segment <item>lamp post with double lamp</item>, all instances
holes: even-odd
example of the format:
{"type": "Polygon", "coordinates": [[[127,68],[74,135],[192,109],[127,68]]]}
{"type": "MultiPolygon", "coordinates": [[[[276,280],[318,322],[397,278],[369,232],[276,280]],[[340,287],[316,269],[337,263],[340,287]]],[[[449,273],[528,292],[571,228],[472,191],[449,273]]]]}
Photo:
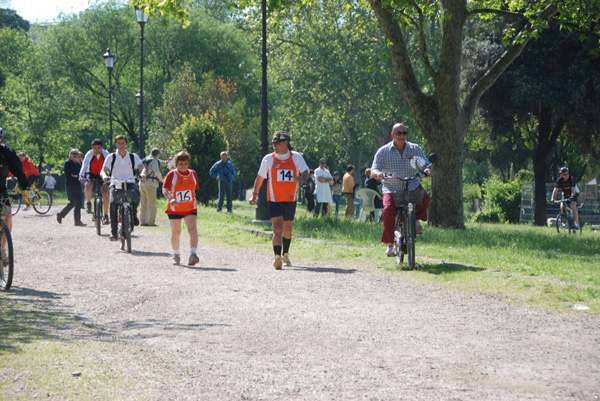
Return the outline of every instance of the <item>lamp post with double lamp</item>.
{"type": "Polygon", "coordinates": [[[111,81],[112,71],[114,64],[114,59],[115,57],[108,47],[106,51],[103,55],[106,67],[108,71],[108,84],[109,106],[109,131],[110,137],[109,146],[109,150],[112,151],[113,134],[112,117],[112,85],[111,81]]]}
{"type": "Polygon", "coordinates": [[[139,100],[138,104],[139,106],[139,114],[140,124],[138,146],[138,151],[141,157],[145,156],[144,155],[144,142],[143,119],[143,106],[144,102],[143,81],[144,44],[144,27],[148,20],[148,14],[142,9],[135,7],[136,19],[140,26],[141,30],[140,43],[141,43],[140,64],[140,89],[138,93],[140,97],[136,96],[139,100]]]}

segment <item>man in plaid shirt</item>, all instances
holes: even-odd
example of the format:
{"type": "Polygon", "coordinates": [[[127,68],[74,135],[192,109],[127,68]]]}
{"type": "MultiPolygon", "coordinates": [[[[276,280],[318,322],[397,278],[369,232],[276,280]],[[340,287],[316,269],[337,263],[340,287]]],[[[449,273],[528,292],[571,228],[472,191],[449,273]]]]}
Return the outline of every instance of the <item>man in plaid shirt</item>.
{"type": "MultiPolygon", "coordinates": [[[[428,166],[429,162],[422,149],[419,145],[407,141],[407,127],[399,123],[393,126],[391,136],[393,141],[381,147],[376,154],[371,169],[371,178],[382,179],[384,175],[389,173],[397,177],[412,177],[424,166],[428,166]]],[[[386,253],[389,257],[396,256],[393,246],[394,240],[395,218],[397,211],[392,194],[402,190],[404,183],[400,180],[392,178],[384,180],[382,189],[384,210],[382,217],[384,229],[381,241],[388,245],[386,253]]],[[[427,221],[427,209],[431,199],[426,192],[422,204],[416,207],[417,222],[416,227],[417,234],[421,233],[423,229],[418,220],[427,221]]],[[[420,181],[416,179],[409,182],[409,191],[422,188],[420,181]]],[[[427,176],[432,176],[432,170],[428,167],[423,170],[427,176]]]]}

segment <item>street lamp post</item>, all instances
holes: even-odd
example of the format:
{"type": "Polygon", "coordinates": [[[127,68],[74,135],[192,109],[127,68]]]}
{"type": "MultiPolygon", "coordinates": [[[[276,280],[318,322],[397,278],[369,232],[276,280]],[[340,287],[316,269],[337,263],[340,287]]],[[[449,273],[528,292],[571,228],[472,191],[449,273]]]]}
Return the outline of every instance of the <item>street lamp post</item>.
{"type": "MultiPolygon", "coordinates": [[[[262,76],[261,99],[261,156],[265,156],[268,152],[268,108],[267,85],[267,4],[267,0],[262,0],[261,4],[262,24],[262,76]]],[[[255,213],[255,219],[258,221],[269,221],[267,199],[266,180],[260,188],[255,213]]]]}
{"type": "Polygon", "coordinates": [[[108,148],[112,151],[113,134],[112,117],[112,85],[111,81],[112,71],[114,64],[114,59],[115,57],[108,47],[106,51],[103,55],[106,67],[108,71],[108,84],[109,106],[109,126],[110,140],[108,148]]]}
{"type": "Polygon", "coordinates": [[[140,43],[141,43],[140,66],[140,74],[139,109],[139,116],[140,122],[139,135],[138,150],[141,157],[145,156],[144,155],[144,142],[143,119],[143,106],[144,102],[143,81],[144,43],[144,27],[148,20],[148,14],[142,9],[135,7],[136,19],[140,26],[141,30],[140,43]]]}

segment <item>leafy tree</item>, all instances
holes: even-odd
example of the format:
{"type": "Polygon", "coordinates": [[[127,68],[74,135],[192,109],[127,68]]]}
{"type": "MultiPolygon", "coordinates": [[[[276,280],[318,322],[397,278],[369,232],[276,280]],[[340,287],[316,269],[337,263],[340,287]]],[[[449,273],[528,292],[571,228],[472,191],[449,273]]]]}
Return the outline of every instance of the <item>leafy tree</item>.
{"type": "Polygon", "coordinates": [[[14,29],[21,29],[27,32],[30,28],[30,23],[26,20],[21,17],[15,10],[10,9],[0,8],[0,27],[8,27],[14,29]]]}
{"type": "MultiPolygon", "coordinates": [[[[513,0],[500,2],[489,0],[367,0],[381,26],[388,43],[388,48],[392,66],[400,91],[431,147],[438,155],[438,169],[433,184],[434,199],[430,207],[430,220],[433,224],[450,227],[464,227],[464,213],[462,199],[462,168],[464,152],[463,148],[465,135],[481,96],[519,55],[529,40],[538,36],[541,31],[546,28],[549,20],[555,20],[563,26],[583,26],[588,30],[600,31],[596,23],[600,9],[600,2],[565,2],[561,0],[546,0],[531,2],[513,0]],[[506,49],[498,59],[484,69],[480,79],[461,91],[461,60],[463,53],[462,46],[466,23],[472,19],[482,17],[488,21],[489,29],[494,29],[495,17],[508,16],[518,17],[519,21],[507,28],[505,39],[506,49]],[[415,32],[419,60],[411,59],[408,37],[415,32]],[[415,72],[415,64],[422,64],[429,75],[421,80],[415,72]],[[427,27],[435,28],[433,36],[427,27]]],[[[185,19],[184,0],[133,0],[137,4],[156,10],[177,14],[179,18],[185,19]]],[[[272,0],[269,4],[271,11],[294,2],[290,0],[272,0]]],[[[251,0],[241,0],[242,5],[256,3],[251,0]]],[[[350,2],[349,7],[355,7],[362,3],[350,2]]]]}
{"type": "Polygon", "coordinates": [[[568,156],[563,151],[570,148],[573,152],[580,143],[585,154],[596,159],[600,148],[593,145],[594,138],[600,138],[600,118],[596,115],[600,104],[600,81],[596,78],[600,73],[599,57],[589,54],[593,47],[589,42],[581,42],[578,33],[561,31],[556,26],[542,34],[540,39],[530,44],[520,58],[515,61],[482,98],[480,103],[484,117],[492,126],[491,137],[494,142],[504,144],[500,148],[503,152],[493,151],[497,159],[513,161],[533,159],[534,181],[535,185],[534,198],[534,225],[546,225],[546,183],[556,176],[559,165],[563,164],[568,156]],[[570,145],[559,147],[561,135],[570,145]],[[528,151],[528,158],[523,158],[517,149],[528,151]],[[568,129],[568,124],[575,128],[568,129]]]}
{"type": "Polygon", "coordinates": [[[212,123],[209,118],[202,116],[199,117],[193,116],[186,119],[184,123],[179,127],[175,134],[184,139],[186,143],[184,149],[188,150],[191,156],[190,168],[196,171],[199,177],[199,190],[197,194],[198,201],[206,205],[212,199],[218,196],[218,189],[211,180],[203,179],[216,160],[214,155],[220,153],[227,145],[224,133],[221,128],[212,123]]]}

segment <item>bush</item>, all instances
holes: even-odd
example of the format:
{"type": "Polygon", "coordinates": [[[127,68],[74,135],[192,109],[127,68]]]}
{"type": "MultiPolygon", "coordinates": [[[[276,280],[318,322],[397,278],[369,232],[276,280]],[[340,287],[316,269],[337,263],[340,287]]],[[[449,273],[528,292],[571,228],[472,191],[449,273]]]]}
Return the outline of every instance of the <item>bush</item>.
{"type": "Polygon", "coordinates": [[[209,177],[209,171],[212,166],[219,158],[220,153],[228,148],[224,133],[221,128],[212,123],[207,117],[201,116],[188,118],[177,130],[176,134],[184,139],[186,144],[185,149],[191,154],[191,159],[190,168],[197,172],[199,181],[199,190],[197,193],[197,200],[206,206],[210,200],[218,197],[218,186],[216,182],[209,177]]]}
{"type": "Polygon", "coordinates": [[[516,178],[513,182],[503,183],[498,177],[492,176],[485,181],[483,185],[484,203],[481,211],[474,216],[474,221],[481,222],[501,222],[518,223],[520,214],[521,194],[522,182],[520,178],[516,178]]]}

